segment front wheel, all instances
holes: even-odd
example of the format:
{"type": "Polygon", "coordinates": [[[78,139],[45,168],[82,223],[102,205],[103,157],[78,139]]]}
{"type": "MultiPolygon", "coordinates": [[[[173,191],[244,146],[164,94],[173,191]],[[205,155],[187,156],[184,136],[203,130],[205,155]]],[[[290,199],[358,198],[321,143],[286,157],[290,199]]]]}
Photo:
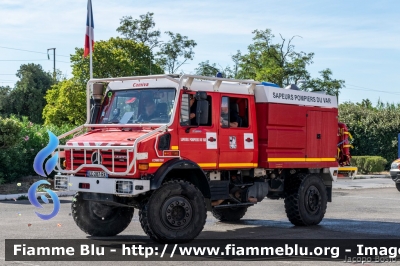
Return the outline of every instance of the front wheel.
{"type": "Polygon", "coordinates": [[[140,223],[145,233],[153,240],[164,243],[182,243],[190,241],[199,235],[203,228],[206,221],[207,211],[203,195],[194,185],[186,181],[178,180],[174,180],[165,183],[151,195],[149,199],[144,202],[139,213],[140,223]]]}
{"type": "Polygon", "coordinates": [[[396,185],[397,190],[400,192],[400,183],[395,183],[396,185]]]}
{"type": "Polygon", "coordinates": [[[92,201],[84,200],[81,193],[77,193],[73,198],[72,207],[71,205],[73,219],[80,229],[91,236],[114,236],[125,230],[131,221],[134,213],[134,208],[130,207],[119,207],[107,205],[92,201]]]}
{"type": "Polygon", "coordinates": [[[288,182],[286,189],[287,196],[285,198],[285,208],[288,219],[292,224],[304,226],[315,225],[319,224],[323,218],[327,207],[327,195],[326,188],[322,180],[318,175],[312,174],[305,175],[300,174],[290,180],[284,182],[288,182]]]}

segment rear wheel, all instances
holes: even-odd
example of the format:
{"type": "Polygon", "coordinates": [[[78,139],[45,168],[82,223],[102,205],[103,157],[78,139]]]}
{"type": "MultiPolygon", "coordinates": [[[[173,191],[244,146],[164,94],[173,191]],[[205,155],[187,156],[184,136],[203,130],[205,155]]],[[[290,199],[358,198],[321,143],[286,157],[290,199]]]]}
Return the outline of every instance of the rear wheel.
{"type": "Polygon", "coordinates": [[[305,175],[303,174],[299,174],[290,180],[284,182],[288,182],[286,189],[287,196],[285,198],[285,208],[288,219],[292,224],[306,226],[319,224],[323,218],[327,207],[327,195],[326,188],[322,180],[318,175],[312,174],[305,175]]]}
{"type": "Polygon", "coordinates": [[[213,216],[220,221],[224,222],[225,221],[229,222],[233,221],[237,221],[241,219],[245,214],[247,210],[247,207],[233,207],[229,208],[213,208],[212,211],[213,216]]]}
{"type": "Polygon", "coordinates": [[[143,202],[139,215],[141,225],[145,233],[151,238],[156,241],[166,243],[180,243],[187,242],[197,237],[202,230],[206,221],[207,211],[203,195],[194,185],[186,181],[178,180],[174,180],[165,183],[151,195],[149,199],[143,202]]]}
{"type": "Polygon", "coordinates": [[[395,183],[396,185],[397,190],[400,192],[400,183],[395,183]]]}
{"type": "Polygon", "coordinates": [[[130,207],[119,207],[102,204],[97,202],[84,200],[81,193],[76,193],[73,199],[72,206],[71,205],[73,219],[80,229],[91,236],[114,236],[125,230],[131,221],[134,213],[134,208],[130,207]]]}

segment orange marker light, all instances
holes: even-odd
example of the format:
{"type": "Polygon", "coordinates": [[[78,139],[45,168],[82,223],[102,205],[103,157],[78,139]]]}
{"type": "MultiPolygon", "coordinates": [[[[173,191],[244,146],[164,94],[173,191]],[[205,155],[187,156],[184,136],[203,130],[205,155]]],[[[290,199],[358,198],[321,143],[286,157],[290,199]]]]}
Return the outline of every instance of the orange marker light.
{"type": "Polygon", "coordinates": [[[138,168],[140,169],[138,170],[145,171],[149,169],[149,164],[147,163],[140,163],[138,168]]]}
{"type": "Polygon", "coordinates": [[[164,152],[163,150],[163,155],[166,156],[179,156],[179,151],[173,150],[165,150],[164,152]]]}

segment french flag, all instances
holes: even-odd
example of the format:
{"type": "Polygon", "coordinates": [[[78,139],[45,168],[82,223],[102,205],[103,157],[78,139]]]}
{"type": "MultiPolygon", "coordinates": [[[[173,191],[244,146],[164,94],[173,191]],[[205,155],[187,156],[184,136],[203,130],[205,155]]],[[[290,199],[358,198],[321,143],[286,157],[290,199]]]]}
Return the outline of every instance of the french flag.
{"type": "Polygon", "coordinates": [[[87,14],[86,31],[85,42],[84,53],[84,57],[85,57],[90,54],[93,50],[94,42],[94,28],[93,17],[91,0],[88,0],[87,14]],[[90,41],[91,43],[91,50],[90,47],[90,41]]]}

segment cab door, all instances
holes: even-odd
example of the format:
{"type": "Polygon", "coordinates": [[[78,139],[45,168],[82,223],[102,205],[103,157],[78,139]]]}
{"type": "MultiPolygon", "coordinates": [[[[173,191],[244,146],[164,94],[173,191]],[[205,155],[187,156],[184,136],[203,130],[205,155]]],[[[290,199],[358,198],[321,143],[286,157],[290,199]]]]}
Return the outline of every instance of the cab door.
{"type": "Polygon", "coordinates": [[[180,105],[179,112],[180,121],[178,125],[179,147],[181,157],[194,161],[203,169],[216,169],[218,161],[218,147],[219,143],[217,134],[218,128],[215,122],[216,113],[211,111],[217,108],[218,102],[214,100],[213,93],[207,93],[208,111],[208,120],[206,124],[194,125],[196,124],[190,125],[190,103],[189,97],[195,93],[193,92],[183,92],[180,98],[180,105]]]}
{"type": "Polygon", "coordinates": [[[256,124],[253,122],[255,118],[255,111],[254,98],[251,96],[226,95],[222,94],[219,101],[219,110],[221,122],[218,124],[219,130],[219,169],[226,169],[251,168],[257,167],[258,163],[258,159],[257,155],[258,151],[257,131],[256,124]],[[229,123],[223,122],[221,121],[226,119],[226,108],[228,108],[229,123]]]}

